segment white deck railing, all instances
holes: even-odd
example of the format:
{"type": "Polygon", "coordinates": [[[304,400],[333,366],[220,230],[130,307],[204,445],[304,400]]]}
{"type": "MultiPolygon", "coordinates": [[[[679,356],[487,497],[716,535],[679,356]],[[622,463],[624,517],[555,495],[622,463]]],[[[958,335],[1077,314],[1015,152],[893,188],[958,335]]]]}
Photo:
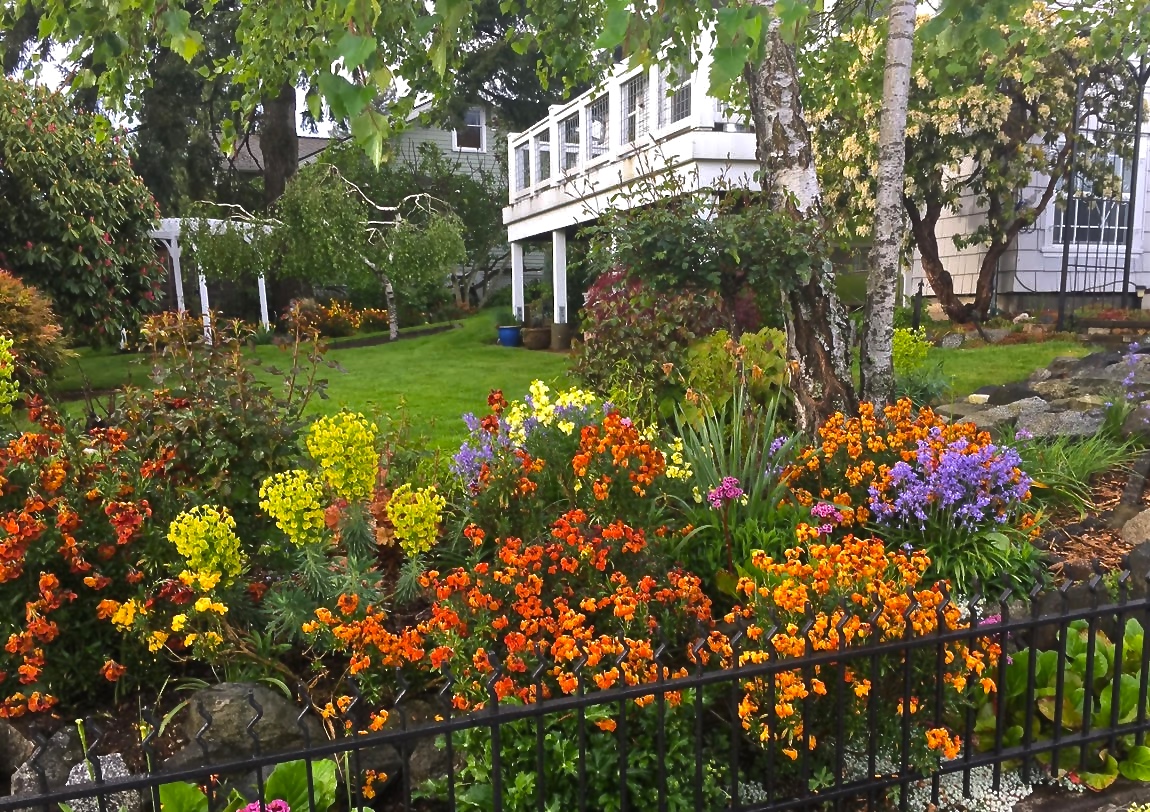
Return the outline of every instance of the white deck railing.
{"type": "Polygon", "coordinates": [[[694,72],[680,80],[672,69],[656,65],[649,67],[618,66],[602,84],[563,105],[552,106],[547,117],[523,132],[511,134],[508,139],[509,200],[511,204],[585,175],[684,132],[695,130],[747,131],[741,116],[725,113],[721,105],[707,93],[711,59],[706,54],[694,72]]]}

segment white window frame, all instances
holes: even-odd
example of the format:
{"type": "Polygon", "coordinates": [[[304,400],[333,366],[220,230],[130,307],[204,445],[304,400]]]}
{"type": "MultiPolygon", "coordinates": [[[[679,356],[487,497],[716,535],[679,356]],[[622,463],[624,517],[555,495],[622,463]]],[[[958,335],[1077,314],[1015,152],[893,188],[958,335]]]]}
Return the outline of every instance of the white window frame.
{"type": "MultiPolygon", "coordinates": [[[[1136,253],[1140,251],[1143,238],[1146,213],[1146,205],[1139,205],[1145,200],[1149,181],[1146,150],[1150,145],[1150,136],[1144,131],[1141,135],[1138,166],[1133,169],[1137,176],[1137,199],[1130,200],[1129,204],[1134,207],[1133,238],[1133,249],[1136,253]]],[[[1043,254],[1061,256],[1064,250],[1064,243],[1055,242],[1056,209],[1060,203],[1054,198],[1042,214],[1042,231],[1041,250],[1043,254]]],[[[1104,256],[1123,253],[1125,249],[1125,242],[1106,243],[1100,242],[1070,241],[1071,254],[1087,249],[1094,255],[1104,256]]]]}
{"type": "Polygon", "coordinates": [[[469,108],[468,113],[472,110],[477,110],[480,115],[480,144],[479,148],[458,145],[458,129],[452,129],[452,149],[457,152],[480,153],[487,153],[487,124],[486,109],[482,106],[469,108]]]}

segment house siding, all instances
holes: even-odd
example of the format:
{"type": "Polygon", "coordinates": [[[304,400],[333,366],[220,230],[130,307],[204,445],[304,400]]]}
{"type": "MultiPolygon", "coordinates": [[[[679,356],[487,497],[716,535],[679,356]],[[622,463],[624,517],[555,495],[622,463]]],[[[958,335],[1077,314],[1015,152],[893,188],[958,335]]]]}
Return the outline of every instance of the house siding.
{"type": "MultiPolygon", "coordinates": [[[[1056,307],[1061,281],[1063,246],[1054,243],[1054,222],[1056,202],[1051,202],[1034,226],[1020,233],[999,263],[996,286],[998,308],[1015,311],[1056,307]]],[[[973,296],[979,266],[985,253],[985,247],[975,246],[960,250],[954,248],[952,239],[955,234],[969,234],[983,222],[984,212],[970,196],[963,198],[958,211],[945,214],[940,220],[938,228],[940,254],[944,266],[954,279],[956,293],[965,297],[973,296]]],[[[1097,245],[1071,244],[1068,289],[1083,303],[1102,294],[1120,292],[1125,248],[1122,244],[1101,251],[1097,245]]],[[[1131,289],[1150,286],[1150,242],[1147,238],[1147,227],[1150,223],[1150,131],[1149,127],[1143,131],[1137,175],[1137,189],[1134,201],[1135,217],[1131,257],[1131,289]]],[[[924,295],[933,296],[933,292],[922,271],[921,255],[915,250],[905,290],[909,293],[916,291],[919,281],[924,282],[924,295]]],[[[1036,176],[1033,183],[1024,190],[1023,197],[1035,201],[1045,189],[1045,176],[1036,176]]],[[[1143,307],[1150,306],[1150,296],[1143,300],[1143,307]]]]}

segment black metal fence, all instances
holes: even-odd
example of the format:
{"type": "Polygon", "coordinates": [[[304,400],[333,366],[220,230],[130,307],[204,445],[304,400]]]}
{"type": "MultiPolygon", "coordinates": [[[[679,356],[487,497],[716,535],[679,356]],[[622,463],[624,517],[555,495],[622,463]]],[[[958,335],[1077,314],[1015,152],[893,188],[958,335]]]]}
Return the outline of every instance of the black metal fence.
{"type": "Polygon", "coordinates": [[[1061,267],[1058,303],[1058,330],[1109,311],[1138,309],[1141,305],[1139,293],[1147,287],[1136,283],[1135,270],[1145,275],[1148,260],[1136,243],[1143,207],[1145,178],[1141,166],[1146,115],[1146,94],[1150,71],[1150,56],[1126,64],[1127,72],[1091,87],[1080,81],[1076,99],[1076,129],[1063,196],[1054,209],[1053,243],[1061,248],[1061,267]],[[1113,172],[1118,187],[1104,194],[1098,190],[1098,172],[1113,172]],[[1114,118],[1106,111],[1120,111],[1114,118]]]}
{"type": "MultiPolygon", "coordinates": [[[[235,810],[257,798],[285,802],[292,812],[338,810],[692,810],[921,810],[962,796],[1053,775],[1102,786],[1118,775],[1150,781],[1149,649],[1142,630],[1150,628],[1148,584],[1124,571],[1025,595],[1004,593],[960,605],[964,620],[906,640],[874,635],[863,644],[796,653],[776,650],[776,633],[813,641],[816,621],[752,634],[749,627],[728,622],[725,639],[735,666],[704,665],[664,640],[653,652],[654,661],[687,670],[684,676],[599,690],[578,661],[572,666],[578,685],[568,694],[530,705],[500,700],[496,685],[506,674],[496,669],[481,688],[487,694],[485,708],[463,715],[452,710],[459,686],[449,671],[420,688],[396,674],[387,727],[361,734],[368,700],[357,692],[319,711],[301,686],[295,746],[263,735],[268,710],[254,686],[244,696],[246,753],[221,755],[212,743],[213,713],[195,697],[184,710],[194,716],[186,746],[197,758],[164,760],[163,731],[168,723],[157,709],[142,712],[144,770],[128,777],[106,775],[104,723],[88,721],[81,749],[91,779],[65,788],[54,782],[46,738],[26,766],[44,791],[1,799],[0,810],[61,808],[109,812],[149,806],[169,812],[235,810]],[[972,657],[988,651],[976,685],[957,686],[945,676],[954,657],[972,657]],[[286,764],[295,774],[277,779],[271,768],[286,764]],[[328,724],[332,738],[316,734],[318,720],[328,724]],[[181,794],[170,791],[174,782],[190,782],[181,794]],[[809,690],[793,691],[798,677],[809,690]]],[[[545,664],[521,677],[542,684],[551,671],[545,664]]],[[[702,654],[716,638],[700,635],[690,650],[702,654]]],[[[841,633],[853,623],[848,613],[834,627],[841,633]]],[[[946,601],[936,609],[940,619],[956,605],[946,601]]],[[[909,620],[917,609],[912,599],[903,616],[909,620]]],[[[876,626],[878,613],[859,621],[876,626]]]]}

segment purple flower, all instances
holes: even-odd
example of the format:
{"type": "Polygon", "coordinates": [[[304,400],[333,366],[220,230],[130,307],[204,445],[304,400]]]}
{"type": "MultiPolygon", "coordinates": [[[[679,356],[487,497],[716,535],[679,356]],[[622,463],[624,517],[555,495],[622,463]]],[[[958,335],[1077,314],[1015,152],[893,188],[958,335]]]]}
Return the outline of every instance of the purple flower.
{"type": "Polygon", "coordinates": [[[768,456],[772,457],[776,456],[779,452],[789,440],[789,438],[785,436],[781,436],[774,440],[769,447],[768,452],[768,456]]]}
{"type": "Polygon", "coordinates": [[[1033,434],[1029,431],[1024,428],[1018,430],[1015,435],[1015,439],[1017,442],[1026,441],[1033,439],[1033,434]]]}
{"type": "Polygon", "coordinates": [[[744,493],[737,478],[733,477],[724,477],[719,486],[709,491],[706,498],[714,509],[719,509],[730,502],[742,497],[744,493]]]}
{"type": "Polygon", "coordinates": [[[843,515],[839,509],[834,505],[829,503],[818,503],[811,508],[811,513],[814,517],[831,521],[823,525],[833,530],[833,525],[841,523],[843,519],[843,515]]]}

